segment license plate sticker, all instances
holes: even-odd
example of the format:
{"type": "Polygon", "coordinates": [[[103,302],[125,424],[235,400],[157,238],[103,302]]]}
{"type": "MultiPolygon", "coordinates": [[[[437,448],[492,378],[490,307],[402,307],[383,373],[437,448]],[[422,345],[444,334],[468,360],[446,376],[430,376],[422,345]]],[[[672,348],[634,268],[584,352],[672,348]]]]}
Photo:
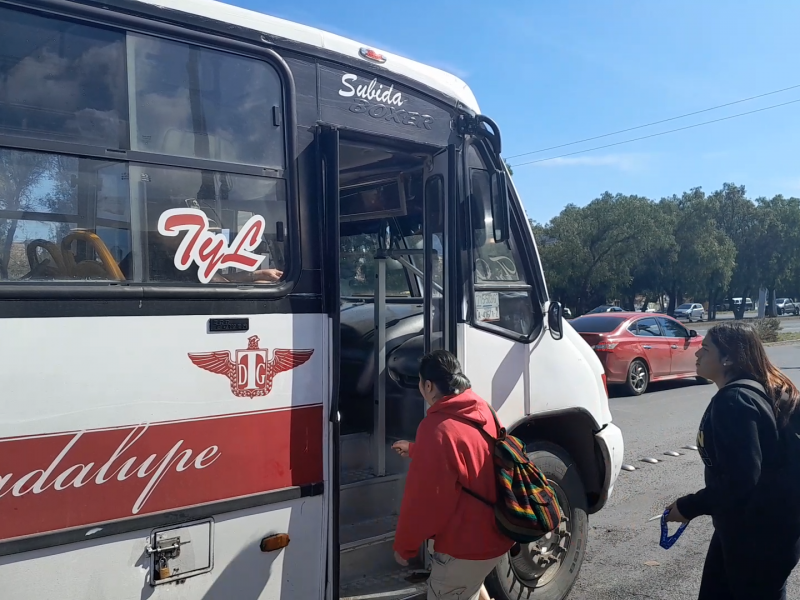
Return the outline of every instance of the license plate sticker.
{"type": "Polygon", "coordinates": [[[475,292],[475,303],[476,317],[478,321],[487,322],[500,320],[499,299],[499,292],[475,292]]]}

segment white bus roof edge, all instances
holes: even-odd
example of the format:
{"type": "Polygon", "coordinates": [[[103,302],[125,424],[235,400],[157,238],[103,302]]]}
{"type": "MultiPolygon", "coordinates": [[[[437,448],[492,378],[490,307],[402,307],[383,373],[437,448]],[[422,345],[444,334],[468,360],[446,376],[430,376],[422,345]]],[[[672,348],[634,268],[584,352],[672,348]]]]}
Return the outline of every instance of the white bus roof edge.
{"type": "MultiPolygon", "coordinates": [[[[137,0],[143,3],[159,7],[197,15],[319,48],[323,48],[350,57],[359,57],[360,49],[368,45],[312,27],[213,0],[137,0]]],[[[479,112],[477,100],[468,85],[458,77],[443,70],[374,48],[388,58],[382,66],[392,72],[415,80],[459,101],[474,111],[479,112]]],[[[365,61],[365,69],[371,65],[365,61]]]]}

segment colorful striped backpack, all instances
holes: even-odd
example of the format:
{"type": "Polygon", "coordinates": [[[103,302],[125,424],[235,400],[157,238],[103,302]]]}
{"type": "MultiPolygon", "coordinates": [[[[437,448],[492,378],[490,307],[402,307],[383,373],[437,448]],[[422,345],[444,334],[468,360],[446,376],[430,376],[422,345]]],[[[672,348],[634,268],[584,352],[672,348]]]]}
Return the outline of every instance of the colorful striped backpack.
{"type": "Polygon", "coordinates": [[[542,472],[531,462],[526,453],[524,443],[516,437],[507,434],[505,429],[500,424],[496,414],[490,406],[497,427],[498,435],[496,439],[490,436],[474,423],[463,420],[477,429],[489,441],[493,456],[497,487],[497,502],[493,503],[465,487],[461,488],[468,494],[494,509],[496,523],[501,533],[519,543],[530,543],[555,530],[560,525],[563,514],[555,492],[542,472]]]}

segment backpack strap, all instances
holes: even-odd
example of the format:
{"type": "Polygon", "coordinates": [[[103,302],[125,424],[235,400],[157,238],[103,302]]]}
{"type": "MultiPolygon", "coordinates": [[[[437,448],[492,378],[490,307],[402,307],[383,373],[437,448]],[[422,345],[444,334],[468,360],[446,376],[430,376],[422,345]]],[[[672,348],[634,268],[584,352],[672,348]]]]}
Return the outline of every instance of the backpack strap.
{"type": "Polygon", "coordinates": [[[727,384],[721,389],[736,388],[746,389],[756,394],[758,398],[765,402],[768,409],[768,413],[774,417],[773,401],[767,394],[763,385],[756,381],[751,379],[738,379],[727,384]]]}
{"type": "Polygon", "coordinates": [[[468,488],[462,485],[462,490],[469,495],[483,503],[491,508],[494,508],[495,504],[489,501],[482,496],[474,492],[468,488]]]}
{"type": "Polygon", "coordinates": [[[739,379],[728,383],[722,387],[726,388],[731,387],[737,388],[742,387],[756,392],[763,397],[769,399],[766,393],[765,387],[756,380],[748,379],[739,379]]]}
{"type": "MultiPolygon", "coordinates": [[[[486,404],[489,408],[495,422],[498,435],[497,439],[487,433],[484,429],[473,422],[456,416],[450,415],[451,417],[476,429],[489,443],[490,459],[493,460],[494,447],[499,441],[503,441],[506,436],[505,428],[502,427],[492,406],[487,401],[486,404]]],[[[468,494],[493,509],[495,504],[491,502],[482,496],[474,492],[462,484],[462,490],[468,494]]]]}

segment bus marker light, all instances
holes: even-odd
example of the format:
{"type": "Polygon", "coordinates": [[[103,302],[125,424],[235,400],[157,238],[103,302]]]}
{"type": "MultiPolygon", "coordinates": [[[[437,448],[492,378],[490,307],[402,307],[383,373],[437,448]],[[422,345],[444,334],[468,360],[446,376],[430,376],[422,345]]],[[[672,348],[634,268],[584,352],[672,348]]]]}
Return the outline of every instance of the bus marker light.
{"type": "Polygon", "coordinates": [[[386,62],[386,58],[385,56],[370,48],[362,47],[359,52],[362,57],[375,62],[382,64],[386,62]]]}
{"type": "Polygon", "coordinates": [[[270,552],[282,549],[289,545],[290,541],[288,534],[283,533],[281,534],[276,534],[263,538],[260,543],[260,548],[262,552],[270,552]]]}

